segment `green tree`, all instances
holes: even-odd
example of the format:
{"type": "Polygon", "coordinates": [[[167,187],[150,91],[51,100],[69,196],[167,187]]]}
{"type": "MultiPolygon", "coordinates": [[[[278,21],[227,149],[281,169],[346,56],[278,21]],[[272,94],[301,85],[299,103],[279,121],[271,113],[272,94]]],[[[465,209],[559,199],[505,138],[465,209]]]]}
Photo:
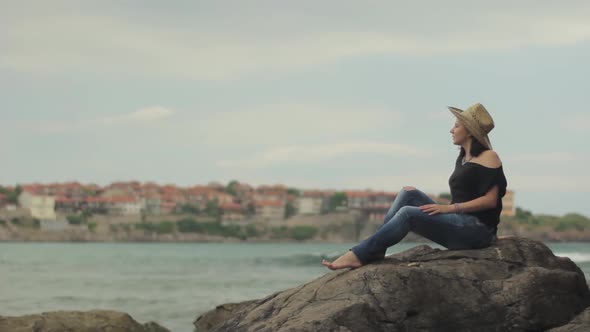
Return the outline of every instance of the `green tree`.
{"type": "Polygon", "coordinates": [[[565,215],[562,218],[563,221],[574,223],[590,223],[590,219],[580,214],[576,213],[569,213],[565,215]]]}
{"type": "Polygon", "coordinates": [[[84,210],[83,212],[82,210],[81,217],[85,220],[83,221],[87,221],[90,218],[92,217],[92,212],[88,210],[84,210]]]}
{"type": "Polygon", "coordinates": [[[211,217],[215,218],[219,218],[220,216],[220,209],[217,201],[209,201],[206,206],[206,214],[211,217]]]}
{"type": "Polygon", "coordinates": [[[314,237],[317,234],[318,230],[317,228],[310,226],[296,226],[290,230],[290,234],[291,238],[292,238],[299,241],[310,239],[314,237]]]}
{"type": "Polygon", "coordinates": [[[97,192],[94,190],[83,186],[82,191],[86,196],[93,197],[97,196],[97,192]]]}
{"type": "Polygon", "coordinates": [[[290,237],[290,229],[285,226],[281,226],[279,227],[274,227],[270,229],[271,236],[274,238],[278,239],[290,237]]]}
{"type": "Polygon", "coordinates": [[[300,197],[301,195],[301,194],[300,190],[299,190],[295,188],[288,188],[287,191],[288,194],[291,195],[295,196],[296,197],[300,197]]]}
{"type": "Polygon", "coordinates": [[[197,223],[194,219],[190,218],[186,218],[178,221],[177,222],[177,228],[179,232],[186,233],[201,233],[205,230],[204,229],[201,224],[197,223]]]}
{"type": "Polygon", "coordinates": [[[66,218],[70,225],[80,225],[84,223],[85,222],[85,218],[84,218],[80,215],[68,215],[66,218]]]}
{"type": "Polygon", "coordinates": [[[583,231],[590,227],[590,220],[584,216],[580,214],[574,213],[568,213],[561,218],[561,223],[567,224],[570,228],[573,228],[579,231],[583,231]]]}
{"type": "Polygon", "coordinates": [[[287,203],[285,207],[285,213],[284,218],[287,219],[296,214],[297,213],[297,209],[295,207],[291,202],[287,202],[287,203]]]}
{"type": "Polygon", "coordinates": [[[181,208],[181,212],[184,213],[198,215],[200,211],[197,205],[190,204],[186,203],[188,204],[182,204],[180,210],[181,208]]]}
{"type": "Polygon", "coordinates": [[[446,192],[442,193],[440,193],[438,197],[442,199],[445,199],[450,201],[451,199],[452,201],[452,195],[450,193],[446,192]]]}
{"type": "Polygon", "coordinates": [[[519,207],[516,207],[515,216],[518,220],[523,221],[527,221],[531,218],[533,217],[532,213],[519,207]]]}
{"type": "Polygon", "coordinates": [[[236,180],[231,180],[226,187],[225,190],[227,193],[233,196],[237,196],[237,193],[236,188],[239,184],[240,183],[236,180]]]}
{"type": "Polygon", "coordinates": [[[6,196],[7,194],[7,201],[12,204],[17,204],[18,202],[18,198],[22,192],[22,187],[19,185],[18,185],[11,191],[7,191],[6,196]]]}
{"type": "Polygon", "coordinates": [[[251,224],[249,224],[245,227],[244,231],[247,239],[248,238],[251,237],[255,237],[259,235],[259,232],[255,225],[251,224]]]}
{"type": "Polygon", "coordinates": [[[254,216],[256,213],[256,208],[254,204],[254,203],[251,202],[247,204],[246,210],[246,214],[249,216],[254,216]]]}
{"type": "Polygon", "coordinates": [[[334,211],[337,207],[342,206],[347,203],[347,197],[346,193],[342,192],[336,192],[330,199],[330,211],[334,211]]]}
{"type": "Polygon", "coordinates": [[[146,222],[135,224],[135,228],[144,230],[144,233],[150,233],[165,234],[172,233],[174,230],[174,223],[172,222],[167,221],[163,221],[158,223],[146,222]]]}

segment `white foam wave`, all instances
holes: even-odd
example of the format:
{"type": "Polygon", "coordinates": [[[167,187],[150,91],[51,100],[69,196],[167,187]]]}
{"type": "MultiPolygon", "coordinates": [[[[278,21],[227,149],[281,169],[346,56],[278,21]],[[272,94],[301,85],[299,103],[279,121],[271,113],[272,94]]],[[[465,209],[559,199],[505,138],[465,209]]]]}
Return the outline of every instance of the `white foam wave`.
{"type": "Polygon", "coordinates": [[[563,252],[559,253],[555,253],[556,256],[564,257],[568,257],[569,258],[573,261],[577,263],[588,262],[590,262],[590,253],[572,252],[563,252]]]}

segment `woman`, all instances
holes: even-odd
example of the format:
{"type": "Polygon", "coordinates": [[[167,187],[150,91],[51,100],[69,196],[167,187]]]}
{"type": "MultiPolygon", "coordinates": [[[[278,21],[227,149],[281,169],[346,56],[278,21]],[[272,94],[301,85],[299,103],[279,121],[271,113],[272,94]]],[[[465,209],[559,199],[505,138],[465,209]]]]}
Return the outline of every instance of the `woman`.
{"type": "Polygon", "coordinates": [[[496,237],[502,203],[501,199],[505,194],[507,183],[499,157],[493,149],[487,135],[494,127],[493,119],[484,107],[478,103],[463,111],[453,107],[448,108],[456,117],[456,121],[451,131],[454,145],[461,145],[460,153],[456,161],[455,169],[449,179],[449,183],[452,199],[449,205],[436,204],[430,197],[413,187],[404,187],[399,193],[385,217],[384,223],[375,234],[354,247],[347,253],[332,262],[323,260],[322,264],[333,270],[345,268],[355,268],[384,258],[387,248],[399,242],[411,231],[431,240],[449,249],[470,249],[488,247],[496,237]]]}

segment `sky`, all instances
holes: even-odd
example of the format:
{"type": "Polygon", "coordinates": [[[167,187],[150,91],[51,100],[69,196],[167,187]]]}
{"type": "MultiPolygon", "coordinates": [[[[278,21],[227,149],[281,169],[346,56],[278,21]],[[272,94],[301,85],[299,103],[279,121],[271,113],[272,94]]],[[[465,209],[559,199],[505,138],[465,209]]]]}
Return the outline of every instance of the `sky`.
{"type": "Polygon", "coordinates": [[[446,106],[464,109],[480,101],[496,121],[490,139],[503,164],[509,188],[515,192],[515,204],[535,213],[563,215],[572,211],[590,216],[590,108],[590,2],[578,1],[304,1],[0,1],[0,184],[76,181],[101,184],[132,180],[187,186],[235,179],[255,185],[282,184],[302,189],[371,190],[397,191],[408,184],[430,193],[448,192],[448,182],[458,151],[448,132],[456,120],[446,106]]]}

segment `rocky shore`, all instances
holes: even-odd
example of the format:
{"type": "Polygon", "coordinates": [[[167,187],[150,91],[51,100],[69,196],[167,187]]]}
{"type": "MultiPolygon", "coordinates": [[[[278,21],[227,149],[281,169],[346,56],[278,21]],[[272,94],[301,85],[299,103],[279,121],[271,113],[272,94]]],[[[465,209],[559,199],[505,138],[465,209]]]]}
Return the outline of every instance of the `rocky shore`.
{"type": "MultiPolygon", "coordinates": [[[[112,231],[108,229],[89,230],[85,225],[78,226],[58,231],[40,229],[28,227],[17,227],[10,225],[0,225],[0,242],[170,242],[281,242],[301,242],[301,240],[286,236],[271,236],[271,231],[261,235],[244,238],[224,236],[199,233],[191,233],[173,232],[165,234],[160,234],[139,229],[134,229],[134,224],[126,225],[127,230],[112,231]]],[[[324,223],[313,226],[304,223],[304,226],[317,228],[317,235],[303,240],[307,242],[330,243],[345,243],[356,242],[374,233],[378,226],[374,224],[367,225],[363,228],[357,231],[352,224],[344,224],[332,225],[324,223]]],[[[544,242],[590,242],[590,231],[570,231],[558,232],[541,229],[522,229],[505,228],[501,224],[497,235],[514,235],[544,242]]],[[[428,241],[410,232],[403,242],[428,242],[428,241]]],[[[297,227],[297,224],[291,224],[285,221],[285,227],[297,227]]]]}
{"type": "Polygon", "coordinates": [[[78,311],[60,311],[14,317],[0,316],[0,331],[5,332],[60,332],[64,331],[73,332],[170,332],[170,331],[154,322],[149,322],[144,324],[140,324],[127,314],[115,311],[97,310],[84,312],[78,311]]]}
{"type": "MultiPolygon", "coordinates": [[[[274,332],[291,331],[535,331],[569,332],[576,331],[590,331],[590,292],[583,273],[570,259],[554,256],[550,249],[540,242],[524,238],[514,237],[499,240],[488,248],[477,250],[441,250],[422,245],[388,257],[382,261],[352,270],[348,269],[328,273],[303,285],[276,293],[261,299],[221,305],[194,320],[195,332],[243,331],[274,332]]],[[[124,313],[98,310],[85,312],[53,312],[16,317],[0,317],[0,331],[29,332],[77,331],[84,332],[112,332],[125,331],[148,332],[170,331],[154,322],[140,324],[124,313]]]]}
{"type": "Polygon", "coordinates": [[[437,250],[424,245],[389,257],[380,262],[356,269],[332,272],[301,286],[273,294],[263,299],[241,303],[223,305],[198,317],[194,323],[197,331],[389,331],[545,331],[556,327],[555,331],[583,331],[578,328],[590,329],[589,311],[590,293],[583,273],[570,259],[555,256],[543,243],[527,239],[514,237],[500,240],[489,248],[478,250],[437,250]]]}

